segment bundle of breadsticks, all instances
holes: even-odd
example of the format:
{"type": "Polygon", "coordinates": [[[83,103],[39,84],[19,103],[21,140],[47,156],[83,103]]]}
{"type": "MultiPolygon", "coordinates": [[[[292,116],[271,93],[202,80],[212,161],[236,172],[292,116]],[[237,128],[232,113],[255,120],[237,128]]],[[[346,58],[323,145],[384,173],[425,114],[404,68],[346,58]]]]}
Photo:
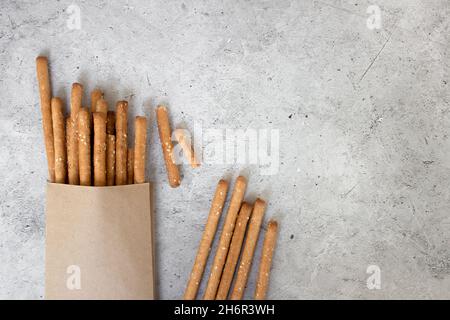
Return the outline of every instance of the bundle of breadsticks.
{"type": "MultiPolygon", "coordinates": [[[[213,262],[203,298],[207,300],[223,300],[227,299],[238,300],[242,299],[247,283],[266,207],[266,202],[259,198],[252,204],[243,201],[248,182],[243,176],[239,176],[236,181],[231,198],[216,252],[213,262]],[[231,289],[233,277],[235,277],[234,285],[231,289]]],[[[196,299],[199,288],[224,206],[228,189],[228,181],[220,180],[215,192],[204,231],[202,236],[193,267],[184,295],[184,299],[189,300],[196,299]]],[[[265,299],[269,283],[270,271],[278,230],[278,223],[274,220],[270,220],[267,225],[267,229],[263,245],[256,287],[254,299],[265,299]]]]}
{"type": "Polygon", "coordinates": [[[79,82],[72,85],[70,100],[70,111],[68,116],[64,115],[64,103],[60,98],[52,96],[50,84],[47,58],[40,56],[36,61],[41,108],[50,182],[75,185],[90,186],[106,186],[121,185],[146,182],[145,171],[146,155],[147,121],[146,117],[140,116],[135,117],[135,132],[134,147],[129,147],[127,141],[128,104],[126,100],[117,102],[115,111],[108,111],[108,104],[104,98],[104,93],[98,89],[93,90],[91,94],[90,107],[82,107],[83,87],[79,82]]]}

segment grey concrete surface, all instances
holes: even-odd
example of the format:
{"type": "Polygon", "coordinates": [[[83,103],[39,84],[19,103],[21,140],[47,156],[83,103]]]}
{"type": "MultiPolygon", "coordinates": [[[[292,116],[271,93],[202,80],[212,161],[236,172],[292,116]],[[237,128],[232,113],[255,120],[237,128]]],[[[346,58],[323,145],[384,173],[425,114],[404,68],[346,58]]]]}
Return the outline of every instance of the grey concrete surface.
{"type": "MultiPolygon", "coordinates": [[[[104,89],[108,100],[129,99],[132,114],[144,114],[151,117],[149,176],[154,183],[156,224],[157,289],[161,299],[181,298],[191,268],[216,183],[220,177],[234,178],[241,172],[249,178],[248,200],[263,195],[269,202],[266,219],[273,217],[279,220],[281,226],[268,297],[280,299],[345,299],[450,298],[450,82],[449,72],[450,4],[448,0],[421,1],[417,0],[227,1],[2,1],[0,11],[0,299],[43,299],[44,279],[45,182],[47,173],[35,76],[35,56],[48,54],[54,93],[67,99],[71,82],[81,81],[89,91],[98,86],[104,89]],[[259,164],[205,164],[199,169],[181,168],[184,178],[181,188],[172,189],[168,186],[154,119],[154,106],[161,101],[169,105],[173,125],[191,129],[197,121],[207,129],[279,129],[279,167],[276,173],[263,176],[259,164]],[[369,265],[379,266],[381,289],[368,289],[366,281],[371,275],[366,272],[369,265]],[[368,28],[369,4],[380,7],[381,29],[368,28]],[[73,12],[67,9],[72,4],[79,6],[81,21],[80,29],[69,28],[73,12]]],[[[252,298],[256,271],[255,266],[245,295],[252,298]]]]}

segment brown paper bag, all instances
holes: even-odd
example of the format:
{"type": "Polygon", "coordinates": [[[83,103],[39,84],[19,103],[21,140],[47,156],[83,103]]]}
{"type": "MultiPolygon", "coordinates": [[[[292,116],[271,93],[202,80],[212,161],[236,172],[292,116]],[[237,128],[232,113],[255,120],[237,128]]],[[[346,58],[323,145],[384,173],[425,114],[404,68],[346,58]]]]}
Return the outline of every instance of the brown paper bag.
{"type": "Polygon", "coordinates": [[[46,277],[45,294],[47,299],[154,299],[153,278],[152,223],[151,213],[150,184],[142,184],[107,187],[88,187],[49,183],[47,187],[46,220],[46,277]]]}

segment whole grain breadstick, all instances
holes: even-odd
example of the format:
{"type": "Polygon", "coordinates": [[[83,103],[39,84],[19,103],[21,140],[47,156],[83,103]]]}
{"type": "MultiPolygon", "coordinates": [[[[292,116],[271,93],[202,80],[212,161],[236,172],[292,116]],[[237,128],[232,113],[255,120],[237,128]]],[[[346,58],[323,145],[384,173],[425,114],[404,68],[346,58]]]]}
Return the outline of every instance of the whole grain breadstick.
{"type": "Polygon", "coordinates": [[[132,148],[128,148],[127,161],[127,184],[133,184],[134,182],[134,149],[132,148]]]}
{"type": "Polygon", "coordinates": [[[50,182],[55,182],[55,162],[54,141],[52,121],[51,106],[51,90],[49,74],[48,67],[48,61],[46,57],[40,56],[36,58],[36,67],[40,98],[40,102],[44,135],[44,140],[45,144],[48,167],[49,177],[50,182]]]}
{"type": "Polygon", "coordinates": [[[204,300],[212,300],[216,298],[217,291],[230,244],[237,216],[246,190],[247,182],[243,176],[239,176],[236,181],[225,221],[212,267],[211,272],[204,295],[204,300]]]}
{"type": "Polygon", "coordinates": [[[272,219],[268,224],[267,231],[265,236],[262,250],[262,254],[260,264],[257,281],[255,293],[255,300],[265,300],[270,277],[270,271],[272,263],[273,254],[275,249],[277,237],[278,229],[278,223],[272,219]]]}
{"type": "Polygon", "coordinates": [[[101,112],[94,112],[93,115],[94,137],[93,150],[94,181],[94,186],[106,186],[106,114],[101,112]]]}
{"type": "Polygon", "coordinates": [[[107,134],[114,135],[115,135],[115,112],[113,111],[108,111],[107,114],[107,127],[106,125],[107,134]]]}
{"type": "Polygon", "coordinates": [[[116,167],[115,171],[116,175],[115,181],[116,185],[125,185],[127,182],[127,135],[128,103],[125,101],[118,101],[116,107],[116,167]]]}
{"type": "Polygon", "coordinates": [[[78,114],[78,127],[79,137],[78,141],[79,161],[80,185],[87,186],[91,186],[91,153],[90,124],[90,116],[88,108],[81,108],[78,114]]]}
{"type": "Polygon", "coordinates": [[[146,152],[147,126],[147,121],[146,117],[138,116],[135,119],[135,136],[134,153],[135,151],[134,158],[134,183],[145,183],[145,174],[146,152]]]}
{"type": "Polygon", "coordinates": [[[199,246],[193,267],[190,276],[184,295],[184,300],[195,300],[208,258],[220,218],[226,198],[228,187],[228,182],[224,180],[220,180],[217,186],[203,234],[199,246]]]}
{"type": "Polygon", "coordinates": [[[95,112],[103,113],[105,115],[105,119],[106,119],[108,111],[108,104],[106,100],[102,98],[101,98],[97,100],[96,105],[96,110],[95,112]]]}
{"type": "Polygon", "coordinates": [[[229,290],[232,282],[235,270],[240,254],[248,220],[252,211],[252,206],[244,201],[241,208],[239,213],[231,242],[229,251],[227,257],[226,263],[224,269],[220,282],[216,297],[217,300],[226,300],[228,295],[229,290]]]}
{"type": "Polygon", "coordinates": [[[57,97],[53,97],[51,101],[52,115],[52,119],[54,139],[55,165],[55,182],[64,184],[65,182],[67,173],[66,168],[66,144],[65,125],[65,121],[63,113],[63,103],[61,99],[57,97]]]}
{"type": "Polygon", "coordinates": [[[183,129],[178,129],[174,131],[174,132],[176,140],[177,140],[181,147],[185,156],[189,162],[192,168],[197,168],[195,167],[201,166],[200,165],[195,155],[193,146],[190,138],[186,137],[185,130],[183,129]]]}
{"type": "Polygon", "coordinates": [[[78,140],[78,114],[81,106],[83,87],[80,83],[73,83],[72,86],[70,102],[70,124],[66,124],[67,146],[68,170],[68,180],[69,184],[75,185],[79,185],[79,163],[78,140]]]}
{"type": "Polygon", "coordinates": [[[168,115],[167,108],[164,106],[159,106],[156,110],[158,127],[159,134],[165,162],[169,182],[170,186],[174,188],[179,186],[181,181],[178,168],[173,158],[173,145],[171,139],[171,132],[168,115]]]}
{"type": "Polygon", "coordinates": [[[111,135],[109,134],[107,135],[106,160],[106,175],[107,185],[109,186],[113,186],[115,182],[115,160],[116,154],[115,156],[116,150],[115,146],[116,140],[115,135],[111,135]]]}
{"type": "Polygon", "coordinates": [[[254,253],[258,239],[261,225],[263,218],[266,206],[266,204],[264,200],[258,198],[255,202],[247,233],[241,258],[239,265],[238,271],[232,292],[230,296],[230,300],[238,300],[242,299],[243,295],[247,282],[251,266],[254,253]]]}
{"type": "Polygon", "coordinates": [[[97,112],[97,104],[98,100],[102,99],[103,98],[103,94],[101,90],[97,88],[91,92],[91,113],[97,112]]]}

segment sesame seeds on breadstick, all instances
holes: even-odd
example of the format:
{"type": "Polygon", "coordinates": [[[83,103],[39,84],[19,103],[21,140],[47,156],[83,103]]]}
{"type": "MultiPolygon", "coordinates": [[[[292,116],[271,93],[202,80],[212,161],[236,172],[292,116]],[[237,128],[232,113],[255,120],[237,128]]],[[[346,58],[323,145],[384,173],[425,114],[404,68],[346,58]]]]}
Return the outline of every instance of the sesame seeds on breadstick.
{"type": "Polygon", "coordinates": [[[90,127],[90,116],[88,108],[83,108],[79,110],[78,119],[78,127],[79,137],[78,141],[79,161],[80,185],[87,186],[91,186],[91,150],[90,127]]]}
{"type": "Polygon", "coordinates": [[[171,130],[169,121],[167,108],[164,106],[158,106],[156,110],[158,129],[162,148],[166,167],[169,183],[170,186],[174,188],[179,186],[181,181],[179,171],[174,159],[173,154],[173,145],[171,139],[171,130]]]}
{"type": "Polygon", "coordinates": [[[95,112],[91,115],[93,115],[94,134],[93,153],[94,181],[94,186],[106,186],[106,114],[101,112],[95,112]]]}
{"type": "Polygon", "coordinates": [[[66,128],[67,134],[67,147],[68,169],[68,180],[69,184],[75,185],[79,185],[79,163],[78,140],[78,114],[81,107],[83,87],[80,83],[73,83],[72,86],[70,102],[70,126],[67,122],[66,128]]]}
{"type": "Polygon", "coordinates": [[[116,176],[115,181],[116,185],[125,185],[127,182],[127,137],[128,103],[125,101],[119,101],[116,105],[116,167],[115,172],[116,176]]]}
{"type": "Polygon", "coordinates": [[[128,148],[127,153],[127,184],[133,184],[134,182],[134,149],[132,148],[128,148]]]}
{"type": "Polygon", "coordinates": [[[106,153],[106,182],[107,186],[113,186],[115,183],[115,170],[116,146],[115,148],[116,139],[115,135],[108,134],[107,136],[106,153]]]}

